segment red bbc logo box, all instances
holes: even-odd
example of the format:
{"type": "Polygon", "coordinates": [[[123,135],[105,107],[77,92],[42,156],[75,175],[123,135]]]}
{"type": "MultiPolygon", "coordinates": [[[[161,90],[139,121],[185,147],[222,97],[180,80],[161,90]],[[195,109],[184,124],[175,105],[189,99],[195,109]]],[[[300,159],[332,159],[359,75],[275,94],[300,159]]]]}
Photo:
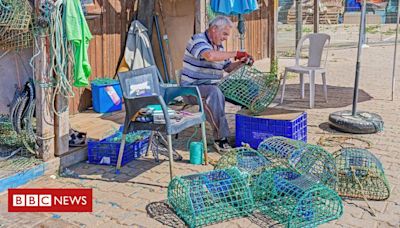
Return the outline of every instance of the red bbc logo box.
{"type": "Polygon", "coordinates": [[[8,212],[92,212],[92,189],[8,189],[8,212]]]}

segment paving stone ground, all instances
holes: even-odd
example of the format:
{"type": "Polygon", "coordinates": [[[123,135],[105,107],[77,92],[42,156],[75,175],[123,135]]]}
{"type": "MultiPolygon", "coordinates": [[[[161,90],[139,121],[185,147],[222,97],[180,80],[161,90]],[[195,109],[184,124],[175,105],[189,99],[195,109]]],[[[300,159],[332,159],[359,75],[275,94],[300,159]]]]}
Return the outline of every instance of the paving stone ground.
{"type": "MultiPolygon", "coordinates": [[[[299,100],[299,92],[298,77],[292,77],[289,81],[284,104],[277,107],[292,110],[305,110],[308,115],[308,142],[316,144],[322,137],[335,136],[344,136],[355,137],[370,141],[372,145],[370,150],[381,160],[391,187],[391,197],[385,201],[369,201],[369,205],[377,212],[375,217],[371,215],[365,202],[361,200],[344,200],[344,215],[339,219],[323,225],[320,227],[400,227],[400,138],[400,89],[396,91],[396,101],[390,101],[393,46],[378,46],[365,49],[362,61],[362,73],[360,83],[360,101],[358,105],[359,110],[365,110],[380,114],[385,122],[385,129],[382,133],[367,135],[353,135],[340,133],[330,129],[327,123],[329,114],[335,111],[351,109],[355,67],[356,49],[342,49],[330,51],[328,66],[329,102],[324,104],[322,93],[322,87],[317,85],[316,92],[316,107],[308,110],[308,99],[299,100]]],[[[94,165],[82,163],[70,167],[69,176],[64,177],[58,176],[54,179],[48,176],[44,176],[23,186],[25,188],[45,187],[52,188],[76,188],[80,187],[93,188],[94,198],[93,213],[7,213],[7,193],[0,194],[0,227],[126,227],[160,227],[169,226],[180,227],[184,226],[181,220],[166,207],[167,187],[169,180],[168,161],[162,159],[160,163],[155,163],[152,157],[148,156],[132,162],[123,167],[120,175],[115,175],[112,167],[94,165]]],[[[180,175],[210,170],[212,166],[196,166],[188,164],[188,153],[185,148],[185,139],[192,134],[194,130],[187,130],[180,135],[179,139],[174,142],[185,159],[181,162],[174,163],[176,174],[180,175]]],[[[248,218],[235,219],[209,227],[280,227],[277,223],[259,215],[255,215],[248,218]]],[[[227,115],[234,133],[234,114],[239,108],[227,104],[227,115]]],[[[293,59],[280,59],[279,66],[287,66],[294,63],[293,59]]],[[[210,157],[216,161],[220,156],[210,147],[210,157]]],[[[266,61],[260,61],[256,63],[258,68],[267,69],[266,61]]],[[[339,148],[335,147],[325,147],[328,151],[333,152],[339,148]]],[[[306,84],[306,98],[309,91],[306,84]]],[[[317,84],[322,82],[317,76],[317,84]]],[[[280,98],[278,94],[276,101],[280,98]]]]}

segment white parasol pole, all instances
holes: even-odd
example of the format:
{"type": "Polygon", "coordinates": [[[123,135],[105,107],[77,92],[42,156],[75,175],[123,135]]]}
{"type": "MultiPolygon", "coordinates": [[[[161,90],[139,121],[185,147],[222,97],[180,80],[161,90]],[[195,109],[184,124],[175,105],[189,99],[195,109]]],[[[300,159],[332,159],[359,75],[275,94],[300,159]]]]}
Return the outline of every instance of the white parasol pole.
{"type": "Polygon", "coordinates": [[[392,89],[391,98],[392,102],[394,100],[395,82],[396,63],[397,49],[398,35],[399,29],[400,11],[400,0],[398,0],[397,14],[396,27],[395,45],[394,52],[393,63],[392,80],[392,89]]]}

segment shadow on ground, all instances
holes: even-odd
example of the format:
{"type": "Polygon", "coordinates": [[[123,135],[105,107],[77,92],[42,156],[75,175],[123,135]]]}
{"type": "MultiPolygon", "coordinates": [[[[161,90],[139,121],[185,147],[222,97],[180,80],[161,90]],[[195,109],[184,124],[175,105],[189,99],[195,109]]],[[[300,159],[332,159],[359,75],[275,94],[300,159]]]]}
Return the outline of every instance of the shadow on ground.
{"type": "MultiPolygon", "coordinates": [[[[315,85],[316,94],[315,97],[315,104],[314,109],[335,108],[346,107],[352,105],[353,99],[353,94],[354,90],[353,87],[348,87],[328,86],[328,103],[326,103],[324,98],[322,85],[315,85]]],[[[300,96],[301,92],[299,84],[290,84],[286,86],[285,93],[284,101],[282,106],[285,107],[300,109],[309,109],[309,84],[305,84],[305,98],[301,100],[300,96]]],[[[358,103],[368,101],[374,98],[364,91],[365,90],[360,89],[359,92],[358,103]]],[[[280,90],[276,98],[276,101],[280,101],[281,94],[282,90],[280,90]]]]}
{"type": "Polygon", "coordinates": [[[166,201],[160,201],[156,202],[153,202],[147,205],[146,208],[147,214],[152,218],[164,225],[172,227],[186,227],[185,223],[178,217],[172,208],[168,205],[166,201]]]}
{"type": "MultiPolygon", "coordinates": [[[[178,216],[174,211],[168,204],[167,201],[160,201],[156,202],[152,202],[146,206],[147,215],[164,225],[172,227],[186,227],[185,222],[180,218],[178,216]]],[[[252,223],[257,225],[261,227],[267,227],[272,228],[283,227],[282,225],[268,217],[259,212],[255,212],[247,217],[252,223]]]]}
{"type": "Polygon", "coordinates": [[[161,187],[167,187],[158,184],[154,181],[136,181],[134,178],[146,172],[156,166],[159,166],[164,160],[157,162],[150,156],[148,157],[143,157],[137,160],[132,161],[121,167],[120,173],[118,175],[116,172],[116,167],[114,166],[90,164],[83,162],[77,164],[67,168],[62,171],[61,176],[66,177],[87,180],[97,180],[110,182],[142,184],[147,185],[161,187]]]}

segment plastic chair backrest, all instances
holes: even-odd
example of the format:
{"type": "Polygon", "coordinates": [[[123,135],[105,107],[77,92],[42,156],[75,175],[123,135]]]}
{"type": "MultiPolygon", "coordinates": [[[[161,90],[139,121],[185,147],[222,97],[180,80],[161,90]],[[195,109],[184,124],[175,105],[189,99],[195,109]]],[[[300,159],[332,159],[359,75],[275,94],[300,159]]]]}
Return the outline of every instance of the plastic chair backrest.
{"type": "Polygon", "coordinates": [[[158,75],[158,69],[154,66],[149,66],[149,67],[137,69],[126,72],[122,72],[118,73],[120,83],[124,98],[128,99],[132,99],[138,97],[154,95],[160,95],[160,85],[158,75]]]}
{"type": "MultiPolygon", "coordinates": [[[[328,47],[330,42],[330,37],[328,34],[322,33],[314,33],[312,34],[308,34],[301,38],[298,44],[296,52],[296,65],[299,65],[299,63],[301,56],[301,51],[305,42],[305,41],[309,39],[308,56],[308,61],[307,66],[310,67],[321,67],[321,61],[324,48],[328,42],[328,47]]],[[[325,65],[327,57],[327,51],[325,61],[323,65],[325,65]]]]}

